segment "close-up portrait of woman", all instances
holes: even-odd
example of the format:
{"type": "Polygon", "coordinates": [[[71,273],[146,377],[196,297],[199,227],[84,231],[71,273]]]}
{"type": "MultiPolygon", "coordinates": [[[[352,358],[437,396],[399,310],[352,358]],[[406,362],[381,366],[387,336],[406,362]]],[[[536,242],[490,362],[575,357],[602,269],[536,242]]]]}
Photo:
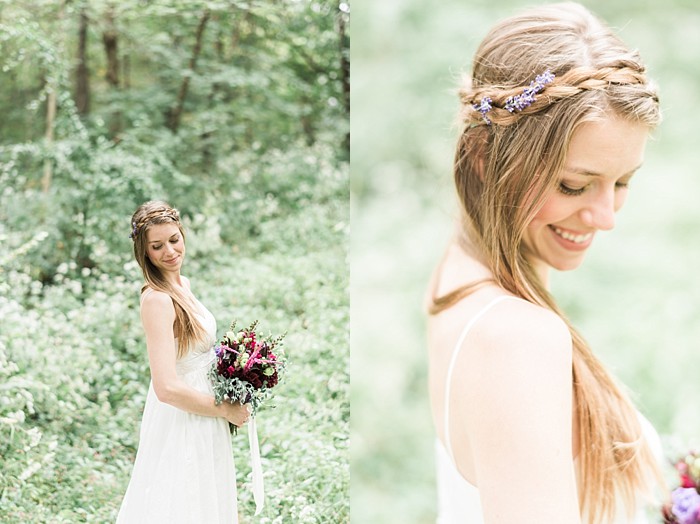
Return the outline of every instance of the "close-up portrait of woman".
{"type": "Polygon", "coordinates": [[[700,437],[700,388],[689,371],[700,364],[696,299],[700,282],[693,269],[700,253],[693,239],[700,217],[690,195],[698,194],[690,108],[698,97],[689,86],[697,82],[696,53],[680,41],[700,14],[681,5],[643,10],[633,4],[586,2],[492,5],[480,2],[451,2],[435,7],[416,1],[356,9],[367,25],[354,41],[353,112],[383,115],[371,125],[353,117],[353,151],[361,160],[352,163],[354,284],[352,289],[353,407],[352,458],[352,506],[368,522],[633,524],[660,522],[695,523],[700,504],[697,488],[700,462],[692,450],[700,437]]]}

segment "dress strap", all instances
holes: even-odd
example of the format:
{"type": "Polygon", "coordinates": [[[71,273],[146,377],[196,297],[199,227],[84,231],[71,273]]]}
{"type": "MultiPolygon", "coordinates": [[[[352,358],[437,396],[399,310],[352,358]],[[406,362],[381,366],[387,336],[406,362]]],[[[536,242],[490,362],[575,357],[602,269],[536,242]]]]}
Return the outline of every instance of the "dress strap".
{"type": "Polygon", "coordinates": [[[444,443],[449,456],[454,461],[450,437],[449,416],[450,394],[452,375],[456,364],[457,358],[468,333],[478,320],[497,304],[507,299],[514,299],[519,300],[518,298],[510,295],[502,295],[495,298],[484,307],[475,315],[471,319],[466,325],[462,331],[453,350],[451,359],[448,368],[445,383],[444,412],[444,443]]]}

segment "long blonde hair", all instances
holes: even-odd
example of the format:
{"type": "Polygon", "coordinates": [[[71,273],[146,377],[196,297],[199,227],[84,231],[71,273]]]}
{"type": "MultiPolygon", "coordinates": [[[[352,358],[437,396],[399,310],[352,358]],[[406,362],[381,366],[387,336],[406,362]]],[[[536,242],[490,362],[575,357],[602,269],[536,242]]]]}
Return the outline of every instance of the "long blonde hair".
{"type": "MultiPolygon", "coordinates": [[[[612,115],[653,128],[661,121],[657,92],[648,80],[637,52],[629,50],[605,24],[575,2],[541,6],[500,22],[487,35],[475,55],[471,81],[460,90],[464,128],[458,141],[454,165],[454,179],[463,210],[463,233],[482,253],[497,283],[509,292],[557,313],[569,326],[573,343],[573,378],[579,441],[581,448],[579,490],[580,507],[595,522],[612,518],[617,495],[622,496],[631,513],[638,493],[652,490],[649,470],[659,478],[658,468],[642,432],[634,406],[561,311],[528,262],[522,234],[547,197],[556,189],[571,137],[582,123],[612,115]],[[510,112],[503,108],[509,96],[520,95],[532,80],[547,70],[556,76],[536,97],[536,101],[519,112],[510,112]],[[491,99],[492,108],[487,114],[489,124],[478,108],[486,96],[491,99]]],[[[447,309],[481,283],[476,282],[434,300],[431,314],[447,309]]]]}
{"type": "Polygon", "coordinates": [[[190,346],[195,343],[208,341],[208,336],[206,331],[195,315],[196,307],[191,298],[172,286],[164,277],[162,273],[151,261],[147,255],[147,231],[154,225],[173,223],[177,225],[184,242],[185,238],[185,232],[180,220],[178,211],[165,202],[161,201],[150,201],[139,206],[132,216],[132,234],[134,254],[135,258],[142,270],[145,282],[142,288],[142,294],[148,288],[163,292],[170,296],[173,302],[176,316],[173,327],[175,336],[178,340],[177,358],[180,358],[186,354],[190,346]]]}

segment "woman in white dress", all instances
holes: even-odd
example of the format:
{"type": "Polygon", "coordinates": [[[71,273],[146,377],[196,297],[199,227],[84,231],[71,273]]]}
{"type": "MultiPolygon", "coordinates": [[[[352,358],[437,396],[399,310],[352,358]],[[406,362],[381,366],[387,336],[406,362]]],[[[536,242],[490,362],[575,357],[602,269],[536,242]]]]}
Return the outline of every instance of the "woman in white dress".
{"type": "Polygon", "coordinates": [[[476,52],[470,84],[460,90],[462,128],[455,157],[454,176],[463,214],[456,235],[433,275],[429,290],[429,386],[435,427],[440,524],[546,524],[647,523],[643,510],[661,479],[658,462],[658,436],[559,309],[547,288],[550,269],[570,270],[579,266],[597,231],[610,231],[627,195],[629,182],[642,163],[648,134],[660,120],[658,97],[636,52],[629,50],[603,23],[577,3],[540,6],[495,25],[476,52]]]}
{"type": "Polygon", "coordinates": [[[144,204],[137,209],[132,218],[132,234],[135,257],[143,271],[145,281],[141,296],[141,317],[145,332],[151,379],[141,424],[139,445],[130,481],[117,518],[119,524],[188,524],[203,523],[226,524],[237,523],[236,482],[229,423],[241,426],[249,419],[249,412],[246,406],[226,402],[216,405],[207,373],[214,358],[213,346],[216,341],[216,326],[214,316],[193,296],[188,279],[180,273],[185,256],[185,236],[178,212],[165,202],[153,201],[144,204]]]}

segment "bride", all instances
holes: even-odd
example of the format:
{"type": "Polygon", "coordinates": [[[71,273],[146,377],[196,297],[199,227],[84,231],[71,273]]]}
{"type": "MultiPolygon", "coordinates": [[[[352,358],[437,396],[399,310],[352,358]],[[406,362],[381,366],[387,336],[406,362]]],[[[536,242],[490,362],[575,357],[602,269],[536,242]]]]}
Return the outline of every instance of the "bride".
{"type": "Polygon", "coordinates": [[[536,524],[645,523],[644,509],[661,477],[657,460],[659,437],[559,309],[548,289],[550,270],[572,270],[580,265],[597,232],[612,229],[636,171],[642,166],[647,136],[660,120],[659,101],[636,52],[629,50],[603,23],[577,3],[564,3],[536,8],[501,22],[490,31],[475,54],[471,84],[460,90],[463,127],[455,155],[454,178],[462,210],[461,225],[432,278],[429,290],[428,340],[430,361],[429,384],[437,442],[439,523],[536,524]]]}
{"type": "Polygon", "coordinates": [[[117,524],[187,524],[198,523],[227,524],[237,523],[236,481],[229,422],[239,426],[247,422],[250,414],[246,406],[226,402],[216,405],[207,373],[215,357],[213,347],[216,340],[216,324],[213,315],[191,292],[189,280],[180,273],[186,252],[184,232],[177,211],[164,202],[152,201],[141,205],[132,216],[132,236],[136,260],[142,269],[145,281],[141,296],[141,316],[145,331],[151,378],[140,430],[140,440],[131,478],[117,518],[117,524]]]}

